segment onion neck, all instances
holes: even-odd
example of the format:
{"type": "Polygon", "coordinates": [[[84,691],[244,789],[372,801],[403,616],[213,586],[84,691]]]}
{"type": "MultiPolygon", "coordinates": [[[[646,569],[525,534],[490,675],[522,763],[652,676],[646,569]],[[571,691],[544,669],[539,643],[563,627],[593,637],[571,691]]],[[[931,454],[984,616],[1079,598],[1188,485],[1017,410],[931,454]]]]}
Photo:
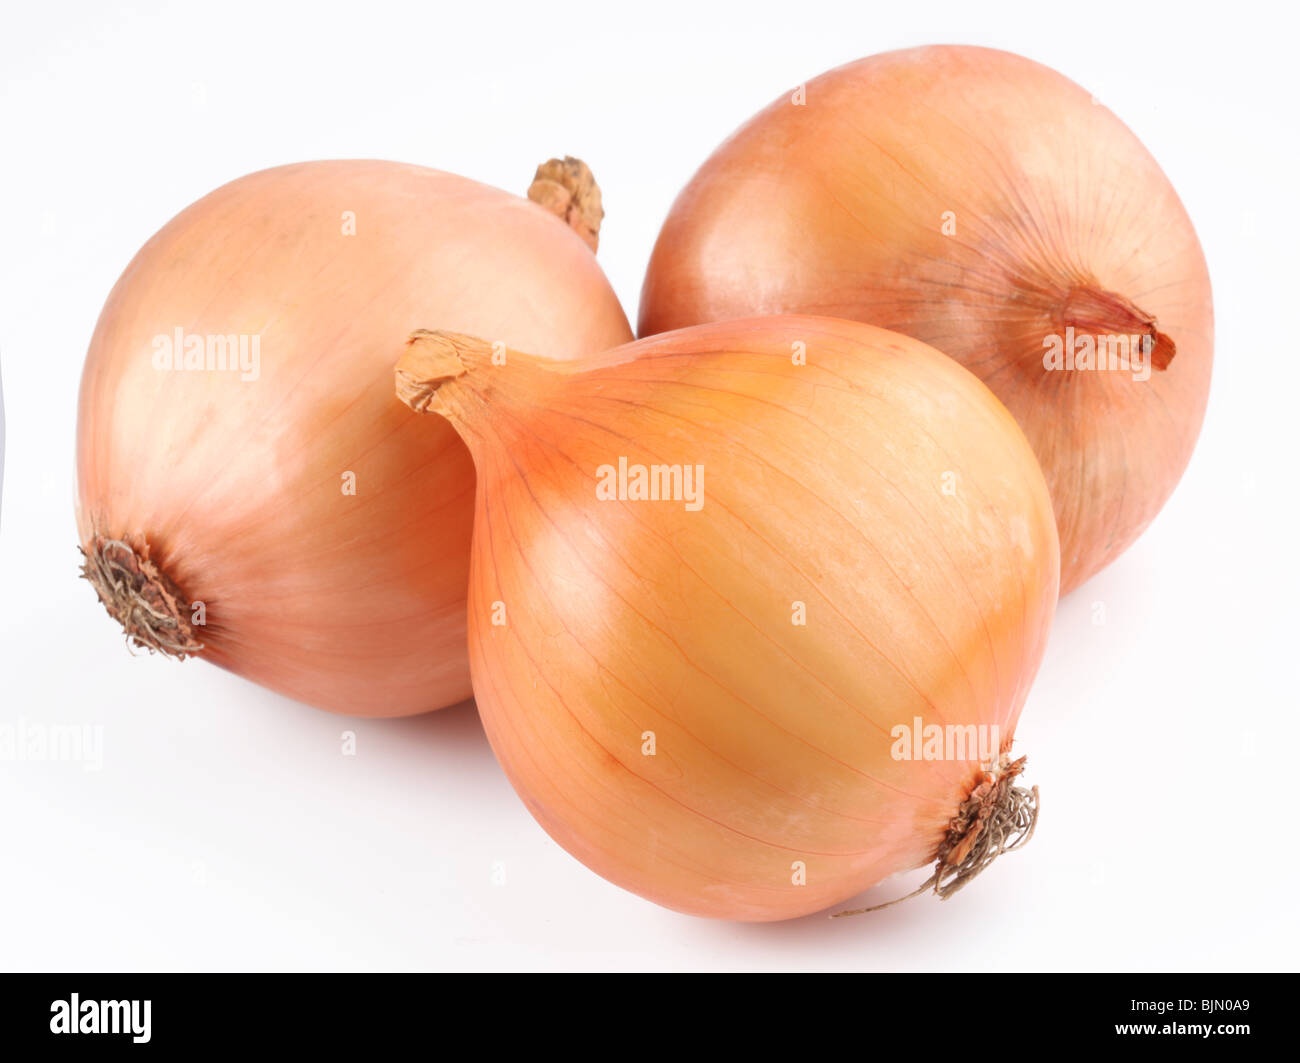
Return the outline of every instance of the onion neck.
{"type": "Polygon", "coordinates": [[[417,413],[435,413],[447,418],[474,454],[486,434],[499,437],[518,421],[518,414],[545,401],[544,395],[563,376],[545,360],[480,338],[452,332],[419,330],[411,334],[395,369],[396,397],[417,413]]]}
{"type": "Polygon", "coordinates": [[[174,581],[151,559],[147,543],[137,547],[125,541],[96,534],[81,550],[84,559],[82,574],[92,585],[109,614],[121,624],[130,644],[179,659],[199,654],[204,649],[190,621],[191,604],[174,581]]]}
{"type": "Polygon", "coordinates": [[[599,232],[604,215],[600,190],[589,167],[582,160],[566,155],[563,159],[554,158],[538,166],[534,179],[527,193],[529,199],[557,216],[578,234],[595,254],[598,248],[599,232]]]}
{"type": "Polygon", "coordinates": [[[1076,334],[1114,335],[1137,335],[1145,342],[1149,341],[1150,365],[1157,370],[1166,370],[1176,353],[1176,346],[1171,337],[1158,330],[1156,317],[1142,310],[1125,297],[1095,285],[1070,287],[1061,303],[1059,312],[1062,329],[1073,327],[1076,334]]]}

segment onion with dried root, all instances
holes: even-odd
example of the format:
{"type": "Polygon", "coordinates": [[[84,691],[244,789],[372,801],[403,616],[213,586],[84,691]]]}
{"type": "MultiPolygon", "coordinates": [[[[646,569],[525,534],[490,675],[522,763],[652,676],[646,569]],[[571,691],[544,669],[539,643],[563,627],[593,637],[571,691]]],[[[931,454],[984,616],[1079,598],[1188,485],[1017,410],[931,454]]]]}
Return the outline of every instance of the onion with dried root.
{"type": "Polygon", "coordinates": [[[1031,449],[1011,415],[970,372],[916,340],[850,321],[792,317],[745,320],[681,330],[563,365],[448,331],[415,333],[397,365],[397,392],[432,432],[449,422],[469,446],[478,474],[469,594],[469,649],[476,699],[494,752],[532,814],[561,845],[612,882],[675,910],[734,920],[781,920],[833,907],[895,872],[935,863],[932,887],[945,896],[1029,834],[1037,797],[1017,783],[1024,759],[1010,756],[1016,724],[1044,648],[1058,591],[1059,551],[1047,487],[1031,449]]]}
{"type": "Polygon", "coordinates": [[[82,383],[78,421],[79,527],[86,577],[133,644],[177,657],[198,656],[290,696],[328,710],[362,715],[400,715],[443,707],[470,695],[464,614],[475,476],[469,454],[450,427],[415,423],[391,397],[392,348],[411,320],[434,320],[563,359],[608,349],[632,338],[626,317],[592,253],[602,212],[599,193],[584,165],[568,158],[539,168],[532,202],[451,174],[381,160],[312,162],[259,172],[222,187],[181,213],[144,246],[112,291],[90,345],[82,383]]]}

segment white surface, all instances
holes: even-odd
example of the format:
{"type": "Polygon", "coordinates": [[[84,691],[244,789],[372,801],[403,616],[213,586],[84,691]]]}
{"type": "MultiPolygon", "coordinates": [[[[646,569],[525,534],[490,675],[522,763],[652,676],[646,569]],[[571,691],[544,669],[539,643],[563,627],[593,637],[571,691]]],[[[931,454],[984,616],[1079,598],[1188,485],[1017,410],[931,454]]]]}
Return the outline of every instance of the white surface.
{"type": "MultiPolygon", "coordinates": [[[[1297,967],[1296,856],[1296,411],[1300,372],[1291,315],[1297,288],[1294,12],[1276,5],[1162,15],[1131,3],[1061,6],[797,4],[764,4],[512,5],[302,5],[278,14],[266,2],[215,4],[207,14],[149,4],[5,4],[0,19],[0,334],[8,423],[0,556],[0,721],[103,725],[103,766],[0,762],[0,968],[1244,969],[1297,967]],[[1163,164],[1197,224],[1216,287],[1217,359],[1209,412],[1192,466],[1162,516],[1119,562],[1064,602],[1017,738],[1044,793],[1039,836],[953,901],[918,900],[867,919],[753,926],[712,923],[667,912],[605,883],[562,851],[532,821],[496,766],[471,706],[399,722],[346,721],[288,702],[207,665],[131,657],[77,572],[73,510],[74,401],[84,352],[106,293],[138,246],[179,209],[226,180],[270,165],[318,157],[384,157],[432,165],[522,192],[537,161],[565,151],[588,159],[606,192],[602,261],[633,319],[644,263],[672,197],[719,140],[771,98],[833,65],[879,51],[937,40],[995,45],[1032,56],[1080,81],[1124,118],[1163,164]],[[343,730],[356,730],[358,756],[339,755],[343,730]]],[[[912,877],[873,890],[874,900],[896,894],[912,877]]]]}

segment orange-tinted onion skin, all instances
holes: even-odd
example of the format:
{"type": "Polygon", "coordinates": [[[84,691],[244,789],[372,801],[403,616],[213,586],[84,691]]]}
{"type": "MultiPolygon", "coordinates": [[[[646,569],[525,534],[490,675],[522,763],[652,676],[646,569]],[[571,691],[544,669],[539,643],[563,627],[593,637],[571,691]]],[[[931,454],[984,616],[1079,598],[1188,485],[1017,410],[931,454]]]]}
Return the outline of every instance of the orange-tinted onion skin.
{"type": "Polygon", "coordinates": [[[588,247],[557,218],[526,200],[460,177],[414,166],[378,161],[327,161],[275,168],[227,184],[182,212],[143,247],[112,290],[91,343],[79,397],[79,531],[84,545],[95,533],[147,542],[153,557],[191,600],[206,604],[202,657],[291,697],[331,711],[371,716],[408,714],[456,703],[471,693],[465,647],[465,606],[474,477],[470,457],[450,427],[418,424],[392,395],[392,352],[416,322],[431,321],[566,358],[606,349],[631,338],[625,316],[588,247]],[[248,382],[231,373],[157,371],[153,366],[153,339],[180,327],[188,334],[260,335],[261,377],[248,382]],[[346,211],[355,216],[355,235],[344,235],[346,211]],[[355,474],[355,496],[343,493],[347,473],[355,474]]]}
{"type": "Polygon", "coordinates": [[[601,367],[559,378],[516,365],[475,369],[439,393],[474,454],[478,481],[470,592],[470,653],[476,699],[494,751],[533,815],[564,848],[612,882],[675,910],[731,920],[779,920],[825,909],[895,872],[930,862],[980,772],[976,762],[894,761],[890,728],[914,722],[997,725],[1008,744],[1043,650],[1058,592],[1059,552],[1047,488],[1029,445],[1006,409],[967,370],[915,340],[849,321],[791,317],[701,326],[639,341],[603,357],[601,367]],[[597,500],[597,468],[628,462],[703,464],[704,503],[597,500]],[[807,885],[793,885],[796,860],[806,863],[807,885]],[[807,365],[791,364],[795,343],[806,345],[807,365]],[[655,756],[643,755],[647,732],[654,732],[655,756]],[[806,607],[806,624],[794,624],[796,601],[806,607]]]}
{"type": "Polygon", "coordinates": [[[1170,495],[1190,459],[1206,405],[1212,362],[1212,300],[1206,264],[1190,220],[1166,176],[1128,128],[1078,86],[1046,67],[1009,53],[973,47],[937,46],[883,54],[841,67],[807,83],[802,107],[783,97],[752,119],[718,149],[680,194],[656,243],[642,291],[639,335],[754,313],[816,313],[870,322],[926,341],[977,373],[1014,413],[1035,448],[1052,491],[1061,538],[1063,591],[1068,591],[1115,559],[1144,530],[1170,495]],[[1062,331],[1062,304],[1069,289],[1082,283],[1122,295],[1154,318],[1178,351],[1169,367],[1142,383],[1123,373],[1046,371],[1043,338],[1062,331]]]}

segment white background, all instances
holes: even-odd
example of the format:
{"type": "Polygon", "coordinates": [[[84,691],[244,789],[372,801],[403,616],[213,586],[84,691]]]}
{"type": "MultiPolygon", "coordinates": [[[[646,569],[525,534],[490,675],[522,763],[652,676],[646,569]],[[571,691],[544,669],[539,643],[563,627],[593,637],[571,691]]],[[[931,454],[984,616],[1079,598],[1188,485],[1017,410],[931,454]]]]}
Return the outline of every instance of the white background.
{"type": "MultiPolygon", "coordinates": [[[[0,20],[0,349],[8,423],[0,549],[0,721],[103,725],[104,765],[0,763],[0,967],[23,969],[1048,969],[1295,969],[1297,957],[1296,517],[1297,287],[1295,14],[1282,6],[1112,5],[862,3],[622,4],[366,3],[343,7],[220,2],[207,11],[147,3],[5,4],[0,20]],[[204,664],[132,656],[77,571],[73,473],[75,401],[83,356],[104,297],[137,247],[177,211],[226,180],[275,164],[320,157],[382,157],[425,164],[523,192],[538,161],[567,152],[587,159],[603,187],[607,214],[599,256],[632,319],[651,243],[675,193],[725,134],[773,98],[831,66],[878,51],[936,41],[986,44],[1021,52],[1065,72],[1115,109],[1163,164],[1198,227],[1216,288],[1217,358],[1208,415],[1193,464],[1161,517],[1120,561],[1062,603],[1047,655],[1016,738],[1044,795],[1038,837],[949,903],[926,898],[861,919],[736,926],[672,914],[604,882],[559,849],[530,818],[496,766],[471,705],[405,721],[347,721],[287,701],[204,664]],[[358,756],[339,755],[343,729],[357,731],[358,756]]],[[[924,875],[882,884],[867,899],[886,899],[924,875]]]]}

